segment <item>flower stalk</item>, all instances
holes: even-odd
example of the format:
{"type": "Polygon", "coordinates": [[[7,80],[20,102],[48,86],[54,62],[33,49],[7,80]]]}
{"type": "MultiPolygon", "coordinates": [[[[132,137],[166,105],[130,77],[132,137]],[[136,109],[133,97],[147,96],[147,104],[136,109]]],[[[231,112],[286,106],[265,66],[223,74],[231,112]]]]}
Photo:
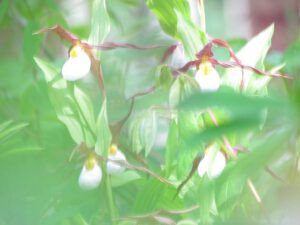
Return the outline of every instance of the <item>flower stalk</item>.
{"type": "Polygon", "coordinates": [[[116,225],[116,219],[118,218],[118,214],[117,209],[116,209],[114,200],[113,195],[111,183],[110,176],[108,175],[105,166],[106,168],[106,163],[103,167],[105,171],[106,176],[105,177],[105,185],[107,201],[109,209],[111,223],[112,225],[116,225]]]}

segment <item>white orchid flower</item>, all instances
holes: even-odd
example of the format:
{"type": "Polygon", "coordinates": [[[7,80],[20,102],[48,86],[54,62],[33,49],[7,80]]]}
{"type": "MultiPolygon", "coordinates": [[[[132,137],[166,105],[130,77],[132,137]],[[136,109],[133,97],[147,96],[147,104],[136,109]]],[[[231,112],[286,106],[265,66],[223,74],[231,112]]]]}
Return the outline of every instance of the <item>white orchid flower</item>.
{"type": "Polygon", "coordinates": [[[110,174],[114,175],[115,174],[119,174],[125,171],[125,167],[121,165],[117,162],[112,162],[115,161],[126,161],[126,158],[124,154],[118,149],[116,145],[112,145],[110,148],[108,157],[107,168],[107,173],[110,174]]]}
{"type": "Polygon", "coordinates": [[[198,166],[198,173],[200,177],[202,177],[206,174],[207,174],[209,178],[215,178],[219,176],[221,174],[224,169],[226,165],[226,159],[224,155],[221,151],[218,150],[218,146],[216,145],[212,145],[208,147],[205,152],[204,157],[200,162],[198,166]]]}
{"type": "Polygon", "coordinates": [[[80,79],[84,77],[89,73],[91,66],[91,62],[90,58],[83,48],[78,44],[74,46],[73,46],[69,52],[69,58],[64,64],[62,68],[62,75],[64,79],[70,81],[74,81],[80,79]]]}
{"type": "Polygon", "coordinates": [[[214,68],[210,62],[204,62],[200,64],[199,69],[196,73],[195,76],[195,78],[200,87],[201,91],[206,92],[213,92],[218,90],[221,82],[220,77],[218,73],[215,68],[214,68]]]}
{"type": "Polygon", "coordinates": [[[85,190],[90,190],[95,188],[98,187],[101,181],[102,177],[102,171],[96,159],[92,156],[85,161],[85,162],[80,174],[79,179],[79,187],[85,190]]]}

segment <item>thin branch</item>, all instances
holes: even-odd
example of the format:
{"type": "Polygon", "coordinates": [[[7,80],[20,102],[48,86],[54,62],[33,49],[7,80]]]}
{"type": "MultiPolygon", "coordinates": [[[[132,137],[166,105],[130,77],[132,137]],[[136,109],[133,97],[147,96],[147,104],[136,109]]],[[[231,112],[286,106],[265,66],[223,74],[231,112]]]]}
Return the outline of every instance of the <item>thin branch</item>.
{"type": "Polygon", "coordinates": [[[111,125],[110,124],[110,128],[113,134],[114,134],[114,138],[113,142],[118,142],[118,139],[117,141],[120,132],[123,126],[132,114],[135,102],[135,99],[138,97],[146,95],[155,91],[157,87],[153,86],[141,92],[139,92],[135,94],[129,98],[131,101],[129,109],[127,114],[119,121],[111,125]]]}
{"type": "Polygon", "coordinates": [[[42,28],[42,29],[38,31],[33,33],[33,35],[35,35],[48,32],[53,32],[59,36],[61,38],[69,42],[74,45],[75,44],[79,43],[84,47],[87,49],[95,49],[104,51],[107,50],[111,50],[119,48],[135,49],[140,50],[145,50],[168,47],[166,46],[159,45],[143,46],[139,46],[134,44],[126,43],[105,42],[105,43],[97,45],[89,44],[88,42],[82,41],[75,35],[72,33],[68,31],[61,26],[59,25],[54,25],[56,26],[46,28],[42,28]]]}
{"type": "Polygon", "coordinates": [[[193,164],[191,169],[188,175],[180,184],[177,188],[177,190],[173,198],[174,200],[177,197],[181,190],[184,186],[191,178],[196,171],[200,162],[203,157],[201,156],[196,156],[194,160],[193,159],[193,164]]]}
{"type": "Polygon", "coordinates": [[[136,93],[129,98],[131,99],[135,99],[137,97],[143,96],[153,92],[156,90],[156,86],[153,86],[143,91],[136,93]]]}
{"type": "Polygon", "coordinates": [[[99,59],[98,59],[93,55],[95,54],[91,54],[92,64],[93,69],[95,74],[96,74],[98,82],[101,92],[103,99],[107,98],[106,97],[106,92],[104,84],[104,80],[103,76],[102,67],[99,59]]]}
{"type": "Polygon", "coordinates": [[[171,46],[167,48],[163,55],[163,56],[160,61],[160,64],[162,64],[167,60],[170,55],[172,55],[178,46],[176,43],[175,45],[171,45],[171,46]]]}
{"type": "Polygon", "coordinates": [[[121,166],[126,168],[129,169],[140,171],[145,173],[160,181],[161,182],[171,186],[174,186],[174,184],[170,181],[163,177],[157,174],[149,169],[145,167],[140,166],[136,166],[131,164],[126,161],[122,160],[114,160],[102,157],[102,156],[97,155],[97,158],[101,161],[107,162],[109,161],[115,163],[116,163],[121,166]]]}
{"type": "MultiPolygon", "coordinates": [[[[161,182],[171,186],[174,186],[174,184],[168,180],[166,178],[162,177],[149,169],[141,166],[137,166],[130,164],[129,163],[125,161],[124,163],[124,161],[119,163],[124,166],[128,169],[131,169],[139,171],[146,173],[155,178],[161,182]]],[[[114,162],[116,162],[115,160],[114,162]]]]}
{"type": "Polygon", "coordinates": [[[287,184],[287,183],[284,179],[279,176],[272,170],[267,166],[264,167],[264,168],[267,173],[269,174],[275,179],[282,182],[282,183],[287,184]]]}
{"type": "Polygon", "coordinates": [[[268,76],[278,78],[283,78],[291,80],[295,79],[287,74],[274,73],[264,72],[254,67],[246,65],[242,65],[232,61],[222,62],[216,59],[210,59],[210,62],[216,65],[219,65],[225,68],[230,68],[239,67],[253,72],[259,75],[268,76]]]}
{"type": "Polygon", "coordinates": [[[83,45],[86,45],[87,48],[94,49],[102,50],[103,51],[108,50],[112,50],[120,48],[134,49],[141,50],[148,50],[152,49],[161,48],[167,47],[168,46],[157,45],[143,46],[139,46],[134,44],[126,43],[125,43],[105,42],[105,43],[98,45],[92,45],[86,42],[82,42],[83,45]]]}
{"type": "Polygon", "coordinates": [[[80,40],[80,39],[72,33],[68,31],[59,25],[54,25],[53,27],[43,28],[40,30],[33,33],[33,35],[37,35],[43,33],[49,32],[53,32],[57,34],[60,38],[65,40],[69,42],[74,45],[75,44],[81,41],[80,40]]]}
{"type": "Polygon", "coordinates": [[[163,209],[152,212],[147,214],[141,215],[132,216],[120,218],[120,220],[137,219],[143,219],[150,218],[154,216],[157,216],[162,214],[173,215],[180,215],[192,212],[198,209],[199,209],[200,206],[199,205],[195,205],[188,208],[179,210],[167,210],[163,209]]]}

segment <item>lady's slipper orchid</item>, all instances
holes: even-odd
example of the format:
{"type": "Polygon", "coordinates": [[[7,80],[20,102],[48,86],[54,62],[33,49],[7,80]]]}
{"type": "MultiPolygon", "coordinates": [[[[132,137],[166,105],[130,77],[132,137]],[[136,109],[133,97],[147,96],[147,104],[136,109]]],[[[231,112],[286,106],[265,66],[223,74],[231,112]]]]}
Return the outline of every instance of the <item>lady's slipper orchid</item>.
{"type": "Polygon", "coordinates": [[[200,64],[199,69],[196,74],[195,77],[196,80],[199,85],[201,90],[204,92],[213,92],[218,90],[220,86],[221,80],[220,82],[220,77],[218,73],[215,69],[210,62],[204,62],[200,64]]]}
{"type": "Polygon", "coordinates": [[[226,159],[224,155],[221,151],[219,151],[216,145],[211,145],[205,152],[204,158],[201,160],[198,166],[198,173],[200,177],[202,177],[206,174],[207,174],[209,178],[215,178],[221,174],[226,165],[226,159]]]}
{"type": "Polygon", "coordinates": [[[91,61],[90,58],[83,48],[78,44],[74,46],[73,46],[69,52],[69,58],[64,64],[62,68],[62,75],[64,79],[70,81],[74,81],[80,79],[84,77],[89,73],[91,65],[91,61]]]}
{"type": "Polygon", "coordinates": [[[116,162],[112,162],[115,161],[126,161],[126,158],[124,154],[118,149],[116,145],[112,145],[110,148],[108,157],[107,168],[107,173],[110,174],[118,174],[122,173],[125,169],[120,163],[116,162]]]}
{"type": "Polygon", "coordinates": [[[96,159],[92,156],[90,156],[85,162],[80,174],[79,179],[79,185],[82,189],[89,190],[93,189],[99,186],[100,183],[102,178],[102,171],[96,159]]]}

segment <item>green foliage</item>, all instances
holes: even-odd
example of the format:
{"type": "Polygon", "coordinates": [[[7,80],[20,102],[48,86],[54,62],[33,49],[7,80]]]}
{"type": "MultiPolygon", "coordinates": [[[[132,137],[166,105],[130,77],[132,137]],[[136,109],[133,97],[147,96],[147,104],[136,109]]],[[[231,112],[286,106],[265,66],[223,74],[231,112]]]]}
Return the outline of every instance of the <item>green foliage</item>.
{"type": "Polygon", "coordinates": [[[205,34],[192,22],[190,14],[190,10],[189,5],[187,1],[173,0],[168,1],[152,0],[148,0],[147,3],[148,6],[153,12],[157,17],[161,25],[163,30],[168,34],[182,42],[187,55],[190,60],[194,58],[195,54],[202,48],[203,44],[203,39],[205,38],[205,34]]]}
{"type": "Polygon", "coordinates": [[[298,61],[297,60],[298,56],[299,58],[300,43],[300,39],[298,38],[295,42],[291,44],[285,52],[283,56],[284,60],[285,61],[287,65],[286,65],[285,69],[289,74],[293,74],[296,76],[298,75],[300,70],[298,61]]]}
{"type": "Polygon", "coordinates": [[[177,33],[177,28],[178,20],[179,20],[176,14],[176,11],[180,12],[185,18],[190,18],[190,10],[187,2],[182,1],[178,0],[167,1],[149,0],[147,2],[148,7],[156,14],[163,29],[166,33],[174,37],[177,33]]]}
{"type": "MultiPolygon", "coordinates": [[[[299,157],[299,140],[300,88],[298,79],[288,81],[244,70],[244,88],[241,88],[241,68],[217,68],[222,81],[221,88],[215,92],[201,92],[194,76],[197,69],[193,67],[184,73],[175,72],[168,63],[162,65],[159,61],[167,47],[177,42],[182,43],[186,60],[195,60],[195,54],[201,50],[211,34],[203,32],[191,15],[193,11],[188,1],[176,0],[107,0],[81,1],[79,8],[84,15],[91,15],[91,21],[82,23],[69,16],[76,12],[75,5],[62,4],[52,0],[4,1],[0,3],[1,41],[6,44],[1,47],[0,62],[0,174],[1,179],[0,196],[0,224],[8,225],[19,224],[76,224],[80,225],[113,224],[176,224],[183,225],[206,224],[265,224],[282,223],[281,218],[292,217],[284,211],[292,212],[300,206],[292,205],[290,199],[296,199],[300,183],[297,165],[299,157]],[[143,46],[160,45],[164,47],[145,50],[129,49],[115,49],[111,51],[92,49],[91,53],[100,58],[106,96],[102,96],[95,77],[90,76],[75,82],[65,81],[61,75],[61,66],[65,60],[70,43],[61,40],[52,33],[36,35],[31,34],[45,26],[58,24],[94,46],[107,42],[131,43],[143,46]],[[100,185],[95,190],[83,191],[78,187],[78,178],[87,155],[94,155],[101,166],[103,175],[100,185]],[[212,178],[206,174],[202,177],[198,175],[198,164],[207,154],[207,147],[214,143],[226,158],[226,166],[219,176],[212,178]],[[111,144],[118,144],[118,149],[126,156],[125,171],[119,174],[107,175],[106,162],[111,144]],[[257,202],[257,198],[248,184],[253,184],[262,202],[257,202]],[[66,21],[74,20],[68,26],[66,21]]],[[[275,25],[270,26],[249,40],[233,39],[227,40],[242,63],[263,70],[275,72],[282,70],[297,78],[299,71],[299,39],[292,43],[286,51],[268,56],[275,25]]],[[[221,9],[209,10],[211,5],[221,7],[224,3],[205,1],[208,31],[215,29],[211,21],[216,21],[231,32],[220,19],[221,9]]],[[[213,48],[216,58],[222,61],[230,60],[227,49],[213,48]]]]}
{"type": "Polygon", "coordinates": [[[175,120],[172,120],[172,121],[169,127],[167,142],[166,146],[165,159],[165,166],[166,174],[169,176],[171,172],[175,166],[176,157],[178,150],[178,137],[179,139],[178,130],[178,126],[175,120]]]}
{"type": "Polygon", "coordinates": [[[167,90],[169,89],[172,83],[173,79],[172,72],[170,68],[166,65],[161,65],[163,66],[158,67],[158,72],[157,85],[158,85],[162,87],[167,90]]]}
{"type": "Polygon", "coordinates": [[[29,124],[27,124],[25,123],[12,126],[11,126],[13,121],[11,120],[4,122],[1,124],[0,125],[0,140],[2,143],[6,141],[10,136],[12,136],[21,130],[29,124]]]}
{"type": "Polygon", "coordinates": [[[97,140],[95,148],[96,153],[101,156],[107,156],[110,144],[111,144],[112,137],[109,126],[108,122],[106,106],[106,100],[105,100],[102,105],[101,111],[100,112],[98,116],[97,123],[96,133],[97,135],[97,140]]]}
{"type": "Polygon", "coordinates": [[[48,63],[38,58],[34,58],[39,67],[41,68],[45,75],[46,80],[48,84],[49,92],[49,96],[52,103],[53,104],[57,114],[57,116],[67,127],[69,131],[72,138],[77,144],[86,143],[89,147],[94,146],[95,142],[95,136],[94,132],[95,130],[95,126],[93,114],[93,108],[87,96],[77,87],[69,84],[62,78],[59,71],[48,63]]]}
{"type": "Polygon", "coordinates": [[[150,152],[153,146],[155,138],[156,138],[157,130],[157,116],[155,111],[153,110],[148,110],[148,111],[140,113],[135,120],[131,123],[129,128],[129,132],[131,135],[130,139],[132,152],[139,153],[143,150],[145,151],[145,156],[147,156],[150,152]]]}
{"type": "MultiPolygon", "coordinates": [[[[256,67],[260,69],[264,70],[264,60],[269,49],[271,45],[271,40],[273,35],[274,29],[274,25],[272,24],[263,31],[254,37],[242,48],[236,54],[238,58],[243,64],[256,67]]],[[[254,94],[262,94],[266,90],[267,90],[266,86],[271,78],[269,77],[260,77],[252,72],[250,71],[244,71],[243,79],[242,76],[242,70],[236,68],[228,69],[225,73],[223,77],[223,83],[237,90],[239,89],[240,85],[242,79],[244,80],[244,87],[245,91],[254,94]]]]}
{"type": "Polygon", "coordinates": [[[91,30],[90,34],[88,39],[89,43],[95,44],[95,45],[103,43],[110,31],[110,19],[108,13],[107,14],[106,0],[96,0],[94,1],[93,2],[92,9],[91,30]]]}

